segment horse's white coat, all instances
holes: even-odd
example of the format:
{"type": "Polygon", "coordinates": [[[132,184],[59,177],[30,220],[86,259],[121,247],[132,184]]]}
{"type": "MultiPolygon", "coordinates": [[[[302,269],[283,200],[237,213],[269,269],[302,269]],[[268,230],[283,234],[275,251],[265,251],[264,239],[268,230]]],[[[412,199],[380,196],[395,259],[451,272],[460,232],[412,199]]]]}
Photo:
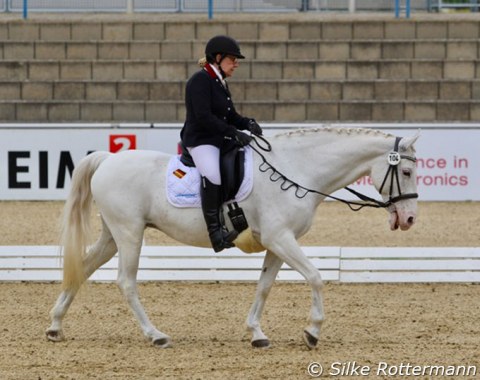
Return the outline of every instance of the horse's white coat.
{"type": "MultiPolygon", "coordinates": [[[[84,158],[74,172],[71,191],[66,203],[63,235],[64,259],[64,289],[51,312],[52,322],[46,333],[49,340],[63,340],[62,320],[82,282],[119,251],[118,283],[145,336],[156,345],[166,347],[170,345],[170,337],[155,328],[148,318],[137,294],[136,276],[144,229],[152,225],[182,243],[204,247],[210,246],[205,223],[200,209],[181,209],[173,207],[168,203],[165,193],[165,172],[170,156],[156,151],[126,151],[115,155],[104,152],[94,153],[84,158]],[[97,242],[87,250],[89,205],[93,196],[103,221],[103,231],[97,242]]],[[[293,189],[285,191],[269,179],[269,175],[256,170],[262,161],[254,155],[254,188],[252,194],[241,203],[255,238],[267,251],[254,302],[247,319],[247,325],[252,334],[252,345],[269,345],[268,339],[260,327],[260,319],[266,299],[282,264],[286,263],[301,274],[312,287],[312,305],[309,326],[305,329],[306,344],[311,347],[316,343],[324,317],[322,287],[322,280],[318,271],[301,250],[297,240],[309,230],[317,207],[324,197],[311,193],[302,199],[296,197],[293,189]]],[[[362,176],[370,175],[378,191],[388,167],[387,155],[394,147],[395,137],[377,131],[365,129],[325,129],[297,130],[270,138],[273,152],[265,154],[269,162],[289,178],[305,187],[329,194],[350,184],[362,176]]],[[[416,199],[401,200],[389,209],[391,228],[407,229],[415,222],[417,203],[416,199]]],[[[401,193],[416,193],[416,165],[408,160],[402,160],[399,166],[401,193]]],[[[400,143],[400,153],[414,156],[414,143],[418,136],[403,138],[400,143]]],[[[382,197],[388,199],[389,186],[385,186],[382,197]]]]}

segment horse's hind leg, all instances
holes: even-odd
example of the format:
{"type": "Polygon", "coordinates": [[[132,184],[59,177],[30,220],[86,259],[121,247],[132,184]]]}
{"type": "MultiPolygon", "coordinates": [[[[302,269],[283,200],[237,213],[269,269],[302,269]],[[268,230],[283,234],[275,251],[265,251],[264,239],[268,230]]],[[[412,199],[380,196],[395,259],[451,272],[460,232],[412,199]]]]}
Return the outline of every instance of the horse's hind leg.
{"type": "Polygon", "coordinates": [[[157,347],[166,348],[171,346],[171,338],[167,335],[156,329],[149,319],[140,301],[136,284],[144,227],[136,228],[133,226],[125,226],[120,230],[124,233],[115,234],[119,252],[119,263],[117,283],[121,291],[125,297],[131,309],[139,323],[145,337],[157,347]]]}
{"type": "Polygon", "coordinates": [[[275,281],[277,275],[283,263],[283,261],[270,251],[267,251],[264,261],[260,278],[257,287],[255,299],[254,303],[253,303],[247,318],[247,327],[253,334],[251,342],[252,346],[258,348],[266,348],[270,346],[270,342],[267,336],[263,332],[260,325],[260,321],[267,297],[275,281]]]}
{"type": "MultiPolygon", "coordinates": [[[[111,259],[115,255],[117,248],[110,231],[104,222],[101,236],[97,241],[88,251],[83,260],[84,262],[85,278],[89,277],[102,265],[111,259]]],[[[62,327],[62,321],[70,306],[76,294],[78,289],[71,289],[67,288],[62,291],[50,313],[52,321],[51,325],[46,331],[47,340],[56,341],[60,341],[64,339],[62,327]]]]}

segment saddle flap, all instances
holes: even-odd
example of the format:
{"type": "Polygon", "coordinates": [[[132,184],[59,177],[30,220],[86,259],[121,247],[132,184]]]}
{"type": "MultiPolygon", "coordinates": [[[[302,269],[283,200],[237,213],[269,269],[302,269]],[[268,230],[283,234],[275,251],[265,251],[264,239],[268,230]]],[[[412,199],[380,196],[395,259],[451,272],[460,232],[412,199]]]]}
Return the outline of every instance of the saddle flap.
{"type": "Polygon", "coordinates": [[[244,148],[239,146],[236,144],[229,144],[221,148],[220,169],[222,184],[223,203],[224,202],[234,199],[242,183],[245,173],[245,152],[244,148]]]}

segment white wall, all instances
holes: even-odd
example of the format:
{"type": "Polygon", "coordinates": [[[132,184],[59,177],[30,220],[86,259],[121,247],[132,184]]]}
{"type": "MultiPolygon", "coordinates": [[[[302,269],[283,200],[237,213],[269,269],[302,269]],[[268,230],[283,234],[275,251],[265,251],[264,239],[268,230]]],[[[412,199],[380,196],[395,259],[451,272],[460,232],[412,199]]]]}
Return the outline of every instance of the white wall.
{"type": "MultiPolygon", "coordinates": [[[[102,150],[115,151],[128,148],[133,143],[137,149],[146,149],[159,150],[172,154],[176,154],[181,124],[125,124],[112,126],[108,124],[51,124],[9,125],[0,125],[0,200],[60,200],[65,199],[70,183],[70,171],[89,151],[102,150]]],[[[480,162],[479,158],[480,132],[480,124],[339,124],[333,126],[346,127],[374,127],[401,136],[412,135],[421,128],[421,137],[417,143],[418,172],[420,201],[449,201],[480,200],[480,162]]],[[[317,127],[321,125],[305,124],[264,124],[265,134],[272,135],[282,130],[300,127],[317,127]]],[[[379,197],[365,178],[353,187],[373,197],[379,197]]],[[[351,194],[341,191],[334,194],[348,198],[352,198],[351,194]]]]}

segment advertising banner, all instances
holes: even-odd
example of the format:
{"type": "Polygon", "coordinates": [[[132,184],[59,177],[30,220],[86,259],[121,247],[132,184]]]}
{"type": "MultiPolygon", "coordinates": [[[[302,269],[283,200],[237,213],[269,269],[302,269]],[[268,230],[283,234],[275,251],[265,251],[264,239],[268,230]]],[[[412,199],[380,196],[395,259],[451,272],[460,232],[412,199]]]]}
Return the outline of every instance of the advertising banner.
{"type": "MultiPolygon", "coordinates": [[[[416,141],[417,173],[417,180],[419,200],[424,201],[480,201],[480,151],[478,147],[480,143],[480,127],[451,125],[444,128],[439,128],[417,125],[416,129],[420,129],[420,138],[416,141]]],[[[369,196],[378,198],[378,194],[373,187],[369,178],[363,177],[350,187],[369,196]]],[[[411,136],[415,134],[416,130],[409,127],[400,129],[388,129],[387,131],[397,136],[411,136]]],[[[343,190],[333,194],[348,199],[353,198],[347,191],[343,190]]]]}
{"type": "MultiPolygon", "coordinates": [[[[0,200],[64,200],[68,192],[73,169],[80,159],[92,151],[105,150],[113,153],[127,149],[140,149],[157,150],[176,155],[179,140],[180,124],[124,124],[120,125],[96,124],[34,124],[26,125],[14,124],[12,125],[0,125],[0,200]]],[[[480,124],[367,124],[335,124],[330,127],[364,127],[380,129],[398,136],[411,136],[420,129],[421,136],[416,145],[419,199],[423,201],[451,201],[480,200],[480,156],[478,147],[480,143],[480,124]]],[[[263,124],[266,137],[288,129],[317,127],[322,126],[317,124],[263,124]]],[[[368,178],[361,178],[351,187],[371,197],[379,197],[368,178]]],[[[333,195],[352,200],[352,194],[342,190],[333,195]]]]}

